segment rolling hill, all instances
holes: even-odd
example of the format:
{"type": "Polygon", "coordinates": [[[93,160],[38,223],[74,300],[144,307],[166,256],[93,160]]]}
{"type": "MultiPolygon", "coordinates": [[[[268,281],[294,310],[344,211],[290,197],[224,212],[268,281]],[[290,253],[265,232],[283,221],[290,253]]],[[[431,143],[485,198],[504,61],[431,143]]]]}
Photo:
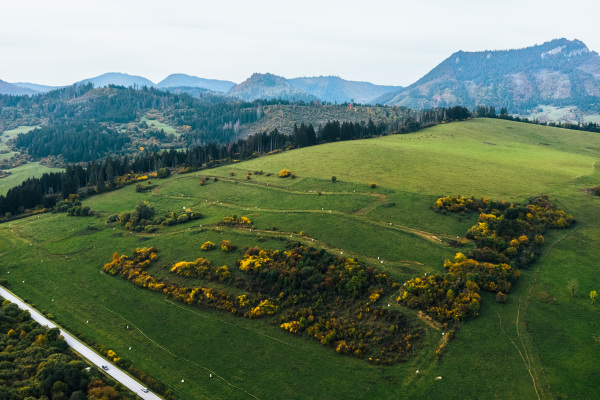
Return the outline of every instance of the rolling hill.
{"type": "Polygon", "coordinates": [[[347,102],[364,103],[368,103],[383,94],[400,90],[403,87],[377,85],[367,82],[348,81],[334,76],[321,76],[317,77],[304,77],[289,79],[288,80],[292,87],[303,92],[313,95],[323,101],[334,103],[343,103],[347,102]]]}
{"type": "Polygon", "coordinates": [[[16,82],[18,83],[13,83],[13,85],[24,88],[33,90],[39,93],[45,93],[52,90],[58,89],[64,87],[62,86],[51,86],[39,84],[24,82],[16,82]]]}
{"type": "Polygon", "coordinates": [[[39,93],[38,91],[28,88],[22,87],[0,80],[0,94],[5,95],[31,95],[39,93]]]}
{"type": "Polygon", "coordinates": [[[166,89],[170,88],[183,87],[202,88],[223,93],[228,91],[237,84],[230,81],[209,79],[201,78],[184,74],[172,74],[154,86],[158,88],[162,88],[166,89]]]}
{"type": "Polygon", "coordinates": [[[495,106],[498,110],[502,107],[507,107],[509,113],[530,114],[540,105],[577,107],[581,112],[600,113],[600,56],[595,51],[590,51],[584,43],[577,40],[557,39],[540,45],[514,50],[471,52],[460,51],[453,54],[415,83],[399,91],[379,97],[373,103],[404,106],[419,109],[457,105],[473,108],[479,105],[495,106]]]}
{"type": "MultiPolygon", "coordinates": [[[[0,225],[0,271],[14,292],[55,316],[58,323],[113,351],[161,382],[179,399],[231,398],[382,398],[587,398],[598,389],[598,324],[593,322],[599,306],[590,302],[589,291],[599,289],[600,199],[583,189],[600,183],[600,140],[596,134],[493,119],[476,119],[458,123],[442,124],[416,133],[318,145],[164,179],[152,179],[151,190],[137,191],[134,185],[82,200],[101,217],[80,217],[49,213],[0,225]],[[299,241],[335,258],[352,257],[400,282],[427,273],[446,273],[442,263],[460,250],[447,245],[451,239],[463,234],[478,221],[476,214],[435,213],[431,208],[438,196],[453,194],[521,202],[543,193],[578,220],[576,228],[552,231],[544,235],[547,243],[537,262],[523,271],[504,304],[496,303],[494,295],[483,291],[480,315],[463,323],[448,343],[449,331],[396,302],[396,296],[374,297],[372,307],[381,306],[404,314],[421,329],[418,342],[405,362],[384,366],[336,353],[336,349],[282,329],[281,323],[232,316],[225,312],[190,306],[107,273],[100,273],[102,266],[114,259],[113,253],[130,255],[138,247],[157,247],[159,260],[145,267],[147,273],[194,287],[201,284],[217,291],[226,288],[239,296],[246,294],[242,280],[233,285],[197,277],[176,276],[169,268],[174,263],[202,258],[239,274],[236,262],[248,246],[289,252],[288,240],[299,241]],[[187,208],[202,213],[203,219],[162,227],[152,233],[131,231],[106,220],[112,215],[129,212],[146,199],[160,216],[187,208]],[[207,240],[218,244],[225,240],[238,245],[237,251],[199,250],[207,240]],[[234,215],[250,218],[253,226],[237,227],[223,224],[224,217],[234,215]],[[296,178],[278,178],[278,170],[289,168],[296,178]],[[572,296],[566,284],[575,278],[579,288],[572,296]]],[[[316,263],[304,262],[292,269],[308,287],[316,263]]],[[[306,309],[307,322],[314,311],[306,309]]]]}
{"type": "Polygon", "coordinates": [[[83,84],[92,83],[96,87],[104,87],[110,85],[114,85],[127,87],[131,87],[135,86],[140,87],[144,86],[151,87],[155,85],[152,81],[140,76],[130,75],[123,73],[112,72],[110,73],[106,73],[93,78],[85,79],[76,83],[77,84],[83,84]]]}
{"type": "Polygon", "coordinates": [[[258,99],[280,99],[290,101],[303,101],[307,102],[320,100],[315,96],[296,89],[284,78],[273,74],[267,73],[264,74],[256,73],[243,82],[233,87],[228,93],[233,96],[248,101],[252,101],[258,99]]]}
{"type": "Polygon", "coordinates": [[[288,79],[272,74],[261,74],[255,73],[248,79],[231,89],[228,94],[249,101],[260,99],[281,99],[291,101],[313,101],[318,100],[333,103],[349,103],[353,101],[357,103],[367,103],[381,95],[399,89],[399,86],[387,86],[377,85],[367,82],[348,81],[335,76],[304,77],[288,79]]]}

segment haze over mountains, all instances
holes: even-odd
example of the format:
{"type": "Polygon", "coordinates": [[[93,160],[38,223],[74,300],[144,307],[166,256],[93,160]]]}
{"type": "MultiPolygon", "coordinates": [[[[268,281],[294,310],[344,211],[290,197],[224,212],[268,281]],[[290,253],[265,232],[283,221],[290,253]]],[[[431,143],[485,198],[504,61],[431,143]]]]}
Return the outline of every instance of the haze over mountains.
{"type": "MultiPolygon", "coordinates": [[[[172,74],[157,84],[144,77],[119,73],[108,73],[76,83],[91,83],[98,87],[111,84],[123,86],[150,86],[178,93],[183,92],[198,96],[210,91],[229,97],[250,101],[257,99],[279,99],[291,101],[324,101],[334,103],[350,102],[406,106],[415,109],[421,109],[459,105],[471,108],[481,105],[507,108],[509,113],[532,114],[541,106],[570,107],[581,113],[600,113],[600,56],[578,40],[557,39],[540,45],[514,50],[471,52],[460,51],[453,54],[416,82],[406,88],[345,80],[334,76],[304,77],[289,79],[269,73],[256,73],[242,83],[202,78],[184,74],[172,74]]],[[[30,95],[51,90],[55,87],[25,83],[12,84],[0,81],[0,94],[30,95]]]]}
{"type": "Polygon", "coordinates": [[[171,74],[155,86],[161,88],[188,87],[196,87],[224,93],[228,92],[232,87],[236,85],[235,83],[230,81],[209,79],[201,78],[184,74],[171,74]]]}
{"type": "Polygon", "coordinates": [[[0,80],[0,94],[15,95],[32,95],[40,92],[25,87],[22,87],[16,84],[14,84],[0,80]]]}
{"type": "Polygon", "coordinates": [[[245,81],[232,88],[230,93],[236,97],[249,101],[260,98],[268,99],[279,98],[291,101],[319,101],[317,97],[309,93],[294,89],[290,83],[285,78],[268,73],[264,74],[255,73],[245,81]]]}
{"type": "Polygon", "coordinates": [[[334,76],[321,76],[317,77],[305,77],[289,79],[288,81],[293,88],[311,94],[324,101],[341,103],[349,101],[353,101],[359,103],[367,103],[371,101],[375,98],[384,94],[402,89],[400,86],[389,86],[377,85],[367,82],[348,81],[334,76]]]}
{"type": "Polygon", "coordinates": [[[460,51],[453,54],[418,81],[402,90],[383,95],[373,102],[389,105],[400,105],[418,109],[459,105],[472,108],[478,105],[505,107],[512,113],[528,113],[539,105],[568,106],[575,106],[585,111],[599,111],[600,91],[600,56],[595,52],[589,50],[583,42],[576,40],[557,39],[543,44],[516,50],[469,52],[460,51]]]}

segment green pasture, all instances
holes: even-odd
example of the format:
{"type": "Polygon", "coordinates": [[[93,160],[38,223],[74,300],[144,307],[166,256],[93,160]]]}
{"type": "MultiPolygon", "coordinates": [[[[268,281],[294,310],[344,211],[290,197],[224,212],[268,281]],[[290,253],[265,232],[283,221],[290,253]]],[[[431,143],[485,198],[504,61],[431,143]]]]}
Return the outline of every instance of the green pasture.
{"type": "Polygon", "coordinates": [[[600,357],[600,304],[590,304],[589,290],[599,290],[600,200],[582,189],[600,184],[600,135],[500,120],[478,120],[440,125],[417,133],[315,146],[152,182],[158,186],[149,192],[136,193],[134,185],[83,200],[101,217],[69,217],[64,214],[45,214],[0,225],[0,275],[7,279],[13,291],[56,317],[57,323],[113,350],[168,386],[180,399],[267,399],[276,398],[365,399],[594,398],[600,384],[597,362],[600,357]],[[151,267],[154,274],[168,278],[169,264],[205,257],[216,266],[227,265],[231,270],[247,245],[282,250],[288,240],[296,240],[338,254],[355,257],[386,272],[399,282],[423,273],[442,272],[443,260],[460,250],[447,246],[448,239],[464,234],[477,218],[475,214],[437,214],[431,208],[438,196],[451,194],[521,201],[542,193],[577,218],[573,229],[549,232],[541,259],[525,271],[504,304],[495,303],[493,296],[484,292],[480,316],[463,324],[439,361],[434,355],[443,338],[441,330],[418,321],[416,313],[393,303],[393,298],[379,300],[405,312],[422,326],[421,340],[409,362],[388,367],[372,366],[363,360],[340,356],[315,342],[295,336],[265,322],[239,318],[186,306],[100,271],[103,265],[111,260],[113,252],[130,255],[136,247],[157,246],[160,261],[151,267]],[[187,208],[203,213],[204,218],[146,233],[133,233],[116,224],[105,223],[109,215],[132,210],[140,200],[149,200],[158,215],[187,208]],[[207,239],[217,244],[226,238],[240,247],[232,253],[199,250],[207,239]],[[250,217],[253,226],[241,228],[223,226],[220,222],[227,214],[250,217]],[[571,298],[566,285],[572,278],[578,281],[578,291],[571,298]],[[278,178],[279,170],[289,167],[297,178],[278,178]],[[205,185],[200,184],[201,177],[210,177],[205,185]]]}
{"type": "MultiPolygon", "coordinates": [[[[22,133],[26,133],[38,127],[39,126],[19,126],[17,128],[0,132],[0,151],[9,150],[8,145],[7,147],[7,142],[11,139],[22,133]]],[[[10,151],[9,153],[0,154],[0,160],[7,159],[18,153],[10,151]]]]}
{"type": "Polygon", "coordinates": [[[0,133],[0,138],[2,139],[0,143],[0,150],[2,150],[7,149],[6,144],[7,141],[17,136],[22,133],[26,133],[38,127],[37,125],[35,126],[20,126],[14,129],[8,130],[1,132],[0,133]]]}
{"type": "Polygon", "coordinates": [[[154,128],[160,131],[162,129],[167,134],[172,134],[176,136],[180,136],[180,134],[172,126],[159,121],[154,119],[149,119],[145,116],[140,118],[140,122],[146,122],[149,127],[154,128]]]}
{"type": "Polygon", "coordinates": [[[9,189],[20,184],[29,178],[36,177],[41,177],[44,173],[59,172],[65,170],[61,168],[52,168],[42,165],[38,162],[30,162],[9,170],[12,174],[4,178],[0,179],[0,195],[5,195],[9,189]]]}
{"type": "MultiPolygon", "coordinates": [[[[36,128],[38,126],[19,126],[17,128],[0,132],[0,151],[9,150],[9,147],[7,146],[7,142],[21,133],[26,133],[36,128]]],[[[7,152],[9,153],[0,154],[0,160],[7,159],[18,153],[11,151],[7,152]]]]}
{"type": "MultiPolygon", "coordinates": [[[[16,168],[10,169],[11,175],[5,178],[0,179],[0,195],[5,195],[8,190],[13,187],[18,185],[27,179],[33,177],[40,177],[45,173],[62,171],[62,169],[45,167],[36,162],[30,162],[30,163],[22,165],[16,168]]],[[[8,150],[7,141],[22,133],[26,133],[38,127],[39,126],[20,126],[14,129],[5,131],[0,133],[0,150],[8,150]]],[[[0,154],[0,160],[7,159],[18,153],[10,151],[10,153],[0,154]]]]}

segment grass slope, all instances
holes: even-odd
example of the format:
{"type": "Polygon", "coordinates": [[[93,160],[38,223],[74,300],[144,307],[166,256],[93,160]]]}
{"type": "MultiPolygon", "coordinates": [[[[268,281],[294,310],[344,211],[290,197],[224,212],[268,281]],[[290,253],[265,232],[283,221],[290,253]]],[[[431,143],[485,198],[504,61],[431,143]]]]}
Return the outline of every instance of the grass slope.
{"type": "MultiPolygon", "coordinates": [[[[80,218],[49,214],[0,225],[0,274],[9,280],[13,291],[56,316],[60,323],[112,349],[169,386],[178,397],[187,399],[222,398],[429,398],[590,398],[597,390],[600,378],[595,362],[600,357],[598,305],[591,305],[587,295],[599,282],[600,199],[580,190],[600,183],[600,135],[504,121],[480,119],[443,125],[414,134],[316,146],[210,170],[154,181],[160,185],[150,193],[138,193],[132,187],[90,198],[83,203],[103,213],[103,218],[80,218]],[[157,246],[162,263],[208,257],[216,265],[230,265],[242,254],[199,253],[200,244],[227,238],[239,246],[283,247],[281,239],[291,237],[328,250],[357,257],[388,272],[399,282],[422,272],[442,271],[442,260],[455,254],[444,240],[463,233],[474,223],[474,217],[436,214],[429,209],[440,194],[460,194],[519,201],[544,192],[580,221],[575,229],[552,232],[541,260],[525,271],[506,305],[500,305],[485,293],[481,316],[463,325],[439,362],[434,354],[442,338],[441,331],[427,324],[420,348],[407,363],[382,368],[342,356],[311,341],[299,339],[272,325],[186,307],[99,271],[115,252],[130,254],[136,246],[157,246]],[[108,215],[133,209],[139,200],[150,200],[159,214],[188,207],[205,215],[203,219],[145,234],[135,234],[103,223],[108,215]],[[253,221],[254,229],[234,229],[218,225],[224,215],[245,215],[253,221]],[[579,283],[579,291],[571,298],[565,284],[574,277],[579,283]],[[277,178],[277,172],[289,167],[298,178],[277,178]],[[219,177],[219,181],[200,186],[201,176],[219,177]],[[266,172],[245,180],[247,170],[266,172]]],[[[415,320],[415,313],[405,310],[415,320]]]]}
{"type": "Polygon", "coordinates": [[[4,150],[9,151],[8,153],[0,154],[0,160],[7,159],[18,153],[8,150],[10,150],[7,144],[8,141],[16,136],[21,133],[26,133],[36,128],[38,126],[20,126],[14,129],[5,131],[0,133],[0,151],[4,150]]]}
{"type": "Polygon", "coordinates": [[[140,122],[146,122],[148,126],[154,128],[158,130],[162,130],[167,134],[172,134],[176,136],[180,136],[180,134],[172,126],[159,121],[155,119],[150,119],[144,116],[140,118],[140,122]]]}
{"type": "Polygon", "coordinates": [[[36,177],[41,177],[44,173],[57,172],[63,171],[63,168],[52,168],[44,166],[37,162],[31,162],[9,170],[12,174],[4,178],[0,179],[0,195],[5,195],[9,189],[20,184],[29,178],[36,177]]]}
{"type": "MultiPolygon", "coordinates": [[[[36,162],[22,165],[16,168],[10,169],[11,175],[5,178],[0,179],[0,195],[5,195],[9,189],[19,184],[25,180],[32,177],[41,177],[44,173],[61,171],[63,169],[45,167],[36,162]]],[[[9,150],[6,142],[21,133],[26,133],[36,128],[38,126],[20,126],[14,129],[5,131],[0,134],[0,151],[5,150],[9,150]]],[[[0,160],[7,159],[18,153],[12,152],[3,154],[0,154],[0,160]]]]}

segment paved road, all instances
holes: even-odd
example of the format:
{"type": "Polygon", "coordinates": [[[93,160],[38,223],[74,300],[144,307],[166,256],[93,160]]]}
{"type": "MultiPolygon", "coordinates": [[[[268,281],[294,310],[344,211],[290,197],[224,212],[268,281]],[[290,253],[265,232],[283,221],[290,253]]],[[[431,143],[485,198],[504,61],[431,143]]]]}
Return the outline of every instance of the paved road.
{"type": "MultiPolygon", "coordinates": [[[[128,375],[117,367],[111,364],[97,353],[86,345],[60,328],[61,334],[69,346],[70,346],[77,352],[94,364],[100,368],[105,364],[110,368],[104,372],[111,376],[143,399],[148,400],[162,400],[162,398],[150,392],[145,393],[141,390],[144,386],[128,375]]],[[[18,298],[13,294],[4,288],[0,286],[0,296],[14,303],[21,309],[29,311],[32,318],[41,325],[51,328],[55,328],[58,326],[52,322],[18,298]]]]}

